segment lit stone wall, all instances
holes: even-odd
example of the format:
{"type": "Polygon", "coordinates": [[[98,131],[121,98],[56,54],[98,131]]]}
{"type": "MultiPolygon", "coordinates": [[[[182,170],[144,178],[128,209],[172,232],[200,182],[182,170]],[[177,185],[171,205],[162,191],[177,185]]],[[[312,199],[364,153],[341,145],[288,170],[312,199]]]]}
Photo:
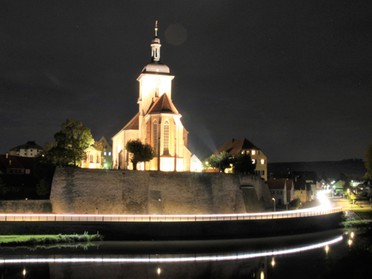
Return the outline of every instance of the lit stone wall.
{"type": "MultiPolygon", "coordinates": [[[[184,172],[170,173],[145,171],[101,170],[96,170],[65,168],[58,168],[54,176],[50,200],[52,204],[53,212],[58,213],[88,213],[129,214],[197,214],[220,213],[240,213],[248,211],[260,211],[264,206],[263,199],[258,196],[255,190],[249,192],[240,189],[241,180],[238,176],[215,173],[192,173],[184,172]],[[254,206],[247,206],[245,202],[255,200],[254,206]],[[247,194],[251,197],[243,197],[247,194]]],[[[249,183],[258,188],[267,186],[259,179],[253,180],[249,183]]]]}
{"type": "Polygon", "coordinates": [[[3,200],[5,201],[0,201],[0,213],[51,213],[51,209],[52,207],[49,200],[3,200]]]}

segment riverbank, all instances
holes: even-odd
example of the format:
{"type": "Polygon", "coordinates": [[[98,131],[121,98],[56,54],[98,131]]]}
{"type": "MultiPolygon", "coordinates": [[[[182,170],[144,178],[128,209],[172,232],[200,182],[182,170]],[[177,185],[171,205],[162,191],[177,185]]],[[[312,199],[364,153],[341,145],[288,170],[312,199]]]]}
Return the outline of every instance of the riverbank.
{"type": "Polygon", "coordinates": [[[345,220],[342,223],[344,227],[359,227],[370,226],[372,223],[372,209],[358,208],[356,207],[351,210],[349,210],[345,216],[345,220]]]}
{"type": "Polygon", "coordinates": [[[44,235],[0,235],[0,247],[12,246],[29,245],[40,245],[70,243],[76,243],[96,241],[102,240],[102,236],[98,234],[91,234],[86,233],[82,234],[68,234],[64,235],[60,234],[44,235]]]}

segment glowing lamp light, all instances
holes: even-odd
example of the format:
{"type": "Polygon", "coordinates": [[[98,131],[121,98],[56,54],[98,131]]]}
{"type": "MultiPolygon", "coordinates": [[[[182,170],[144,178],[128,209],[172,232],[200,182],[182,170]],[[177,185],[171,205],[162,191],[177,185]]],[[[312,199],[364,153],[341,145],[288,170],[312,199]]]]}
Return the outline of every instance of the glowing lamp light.
{"type": "Polygon", "coordinates": [[[276,264],[275,258],[273,257],[272,256],[271,262],[271,266],[274,268],[276,264]]]}
{"type": "Polygon", "coordinates": [[[348,242],[347,242],[349,247],[351,247],[353,243],[353,240],[351,239],[349,239],[348,242]]]}
{"type": "Polygon", "coordinates": [[[162,270],[159,266],[156,271],[157,275],[159,276],[161,274],[162,270]]]}
{"type": "Polygon", "coordinates": [[[317,198],[320,204],[320,207],[326,209],[331,208],[332,206],[330,201],[326,195],[326,191],[321,190],[317,192],[317,198]]]}
{"type": "Polygon", "coordinates": [[[326,245],[324,248],[327,255],[328,254],[330,249],[329,246],[330,245],[326,245]]]}

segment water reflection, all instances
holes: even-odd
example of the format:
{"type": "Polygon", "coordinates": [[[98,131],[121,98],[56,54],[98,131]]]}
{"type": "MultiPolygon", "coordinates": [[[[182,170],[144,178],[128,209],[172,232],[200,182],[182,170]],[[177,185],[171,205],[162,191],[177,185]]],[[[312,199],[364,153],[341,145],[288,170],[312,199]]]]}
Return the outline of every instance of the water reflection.
{"type": "MultiPolygon", "coordinates": [[[[313,278],[319,270],[313,268],[313,274],[304,272],[313,263],[333,261],[350,250],[347,245],[350,239],[355,239],[355,234],[340,235],[340,231],[332,231],[323,233],[295,236],[240,240],[234,240],[182,242],[118,242],[98,243],[94,246],[83,250],[79,248],[59,248],[30,250],[23,248],[0,248],[0,278],[49,278],[53,279],[66,278],[202,278],[274,278],[288,277],[289,269],[285,267],[290,265],[293,270],[301,270],[304,274],[299,278],[313,278]]],[[[323,264],[325,269],[327,264],[323,264]]]]}

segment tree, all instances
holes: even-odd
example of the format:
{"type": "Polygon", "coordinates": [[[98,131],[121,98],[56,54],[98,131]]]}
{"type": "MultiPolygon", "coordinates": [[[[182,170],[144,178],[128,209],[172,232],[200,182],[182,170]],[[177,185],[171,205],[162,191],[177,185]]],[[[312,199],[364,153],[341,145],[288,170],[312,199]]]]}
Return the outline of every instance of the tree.
{"type": "Polygon", "coordinates": [[[247,154],[241,154],[237,156],[234,159],[233,165],[234,173],[241,174],[254,174],[255,172],[255,165],[252,161],[251,156],[247,154]]]}
{"type": "Polygon", "coordinates": [[[364,176],[365,179],[368,180],[372,180],[372,145],[371,143],[368,147],[367,151],[365,155],[365,159],[364,164],[365,164],[366,172],[364,176]]]}
{"type": "Polygon", "coordinates": [[[212,168],[216,168],[219,169],[220,172],[224,172],[226,168],[230,167],[231,159],[228,153],[224,151],[218,154],[212,154],[207,160],[209,164],[212,168]]]}
{"type": "Polygon", "coordinates": [[[86,127],[83,123],[77,120],[73,119],[67,119],[61,126],[61,130],[54,135],[55,142],[52,146],[46,153],[46,159],[54,165],[59,166],[78,166],[85,155],[85,150],[95,142],[91,134],[90,129],[86,127]]]}
{"type": "Polygon", "coordinates": [[[154,152],[152,148],[149,144],[142,144],[142,142],[138,139],[136,140],[129,140],[126,145],[126,150],[127,148],[128,152],[132,153],[131,160],[131,161],[133,165],[133,170],[137,170],[137,163],[140,162],[146,162],[152,160],[154,156],[154,152]]]}
{"type": "Polygon", "coordinates": [[[0,178],[0,199],[2,199],[2,196],[6,194],[7,194],[8,190],[8,188],[5,182],[2,177],[1,175],[0,178]]]}

